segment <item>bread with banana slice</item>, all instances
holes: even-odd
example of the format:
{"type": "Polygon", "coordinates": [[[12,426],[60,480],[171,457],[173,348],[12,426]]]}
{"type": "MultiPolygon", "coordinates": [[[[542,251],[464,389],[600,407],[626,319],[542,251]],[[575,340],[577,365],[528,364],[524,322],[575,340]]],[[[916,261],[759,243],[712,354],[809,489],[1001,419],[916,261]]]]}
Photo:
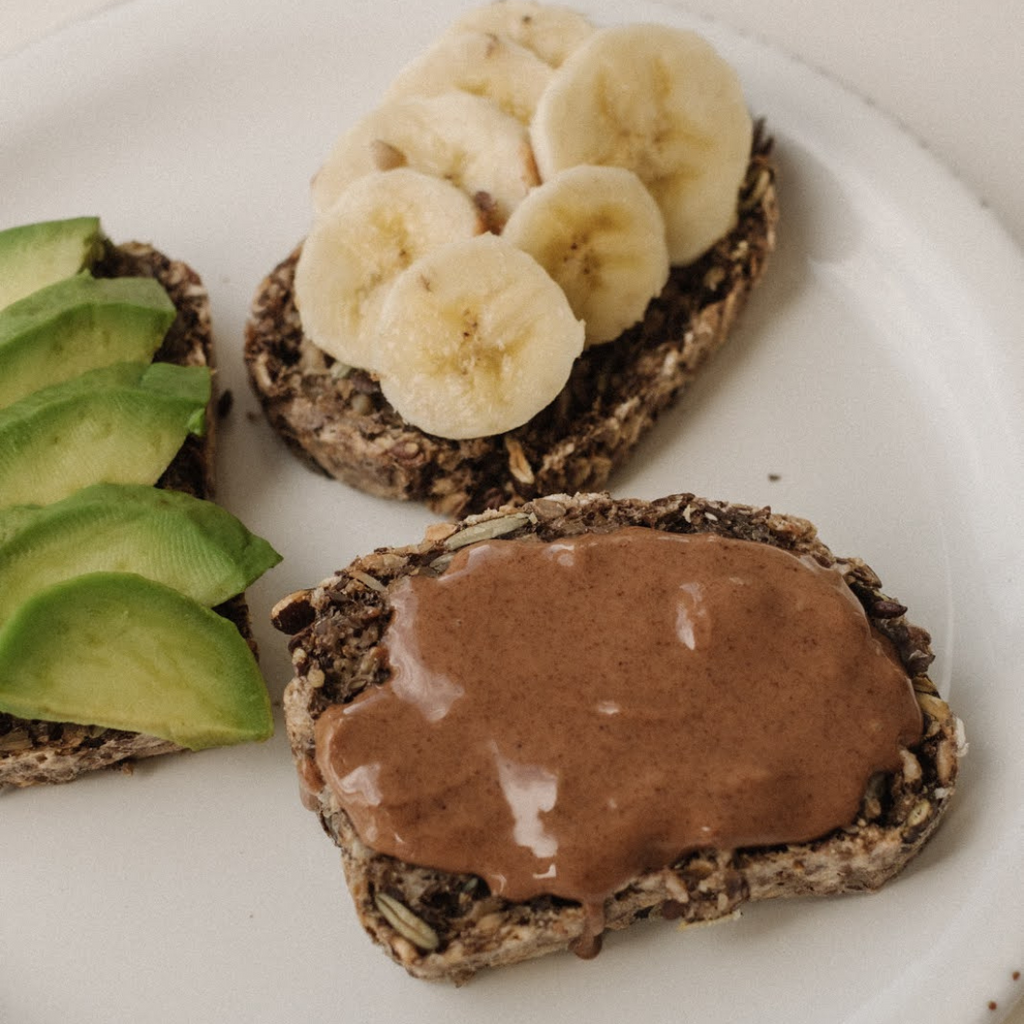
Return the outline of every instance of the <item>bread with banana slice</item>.
{"type": "Polygon", "coordinates": [[[257,285],[246,327],[245,356],[252,385],[272,428],[307,466],[374,495],[422,502],[443,515],[459,516],[553,492],[601,489],[731,334],[775,247],[778,207],[772,139],[764,124],[752,122],[733,71],[696,35],[654,25],[581,29],[580,18],[554,22],[553,39],[567,44],[545,48],[542,12],[565,12],[529,2],[480,8],[479,16],[498,43],[489,51],[457,24],[423,57],[401,73],[380,106],[341,137],[313,180],[314,219],[308,235],[257,285]],[[611,65],[630,102],[619,110],[582,110],[590,98],[607,94],[596,70],[607,67],[611,51],[636,67],[611,65]],[[468,157],[467,123],[492,118],[502,146],[468,157]],[[507,95],[503,87],[527,74],[502,63],[511,58],[539,75],[528,97],[507,95]],[[468,96],[466,61],[488,68],[488,94],[468,96]],[[426,176],[455,213],[435,216],[424,199],[426,176]],[[626,125],[646,141],[647,150],[612,152],[626,125]],[[678,53],[659,89],[648,79],[662,54],[678,53]],[[701,98],[707,122],[687,112],[687,88],[701,98]],[[527,261],[544,269],[547,286],[521,265],[527,261]],[[587,150],[592,137],[609,152],[587,150]]]}

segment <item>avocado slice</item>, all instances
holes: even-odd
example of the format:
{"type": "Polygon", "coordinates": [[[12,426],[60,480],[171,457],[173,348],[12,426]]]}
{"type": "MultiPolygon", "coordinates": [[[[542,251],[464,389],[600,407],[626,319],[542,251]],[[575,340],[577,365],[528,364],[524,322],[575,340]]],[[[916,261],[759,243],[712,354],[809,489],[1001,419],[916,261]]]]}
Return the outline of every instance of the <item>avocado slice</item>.
{"type": "Polygon", "coordinates": [[[39,289],[91,267],[104,250],[105,240],[98,217],[89,216],[21,225],[0,231],[0,309],[39,289]]]}
{"type": "Polygon", "coordinates": [[[40,506],[32,505],[19,505],[6,508],[0,508],[0,546],[4,545],[19,532],[30,524],[37,514],[40,506]]]}
{"type": "Polygon", "coordinates": [[[205,414],[212,387],[208,367],[165,364],[120,363],[87,372],[70,380],[40,390],[0,410],[0,507],[22,504],[45,504],[63,499],[79,489],[100,482],[154,484],[189,434],[202,434],[205,428],[205,414]]]}
{"type": "Polygon", "coordinates": [[[252,534],[234,515],[216,504],[182,493],[144,485],[98,484],[81,490],[61,501],[45,506],[17,506],[0,512],[0,627],[23,601],[48,585],[93,571],[130,572],[160,582],[211,608],[242,592],[282,558],[267,541],[252,534]]]}
{"type": "Polygon", "coordinates": [[[269,696],[251,649],[230,621],[162,584],[131,574],[101,572],[82,575],[45,589],[23,604],[0,631],[0,709],[22,718],[66,722],[145,733],[194,749],[266,739],[274,731],[269,696]]]}
{"type": "Polygon", "coordinates": [[[72,378],[88,370],[118,362],[150,362],[176,315],[175,307],[158,281],[148,278],[97,279],[85,274],[65,279],[38,290],[0,311],[0,408],[44,387],[72,378]]]}

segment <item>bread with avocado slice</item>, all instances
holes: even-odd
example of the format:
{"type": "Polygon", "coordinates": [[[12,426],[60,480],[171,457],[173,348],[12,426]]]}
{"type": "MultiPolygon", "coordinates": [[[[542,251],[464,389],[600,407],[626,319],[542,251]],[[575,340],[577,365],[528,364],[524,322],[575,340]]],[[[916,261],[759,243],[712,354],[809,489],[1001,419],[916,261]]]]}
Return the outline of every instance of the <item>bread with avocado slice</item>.
{"type": "MultiPolygon", "coordinates": [[[[961,726],[927,674],[933,658],[928,633],[908,621],[905,607],[886,595],[876,574],[862,560],[833,555],[807,520],[758,508],[678,494],[652,501],[610,498],[607,494],[554,495],[430,529],[421,544],[377,551],[359,559],[316,586],[283,599],[273,612],[276,627],[290,636],[294,675],[285,692],[284,705],[289,738],[306,801],[340,850],[345,874],[361,924],[386,953],[415,977],[464,982],[479,970],[571,948],[589,935],[588,915],[581,904],[548,895],[518,902],[493,894],[480,876],[450,873],[377,852],[361,837],[316,763],[316,724],[326,710],[347,704],[368,688],[387,687],[391,673],[384,636],[393,612],[389,594],[407,576],[437,576],[460,549],[499,537],[502,544],[548,542],[635,526],[681,534],[709,534],[767,545],[810,558],[826,568],[836,567],[873,628],[887,638],[911,682],[922,721],[921,738],[901,750],[896,771],[872,774],[853,821],[812,841],[736,849],[705,848],[683,853],[673,863],[640,873],[603,902],[603,925],[617,930],[644,919],[666,918],[689,925],[731,918],[746,901],[875,890],[904,868],[930,837],[947,811],[955,788],[963,742],[961,726]]],[[[454,785],[443,799],[457,800],[459,790],[454,785]]]]}
{"type": "MultiPolygon", "coordinates": [[[[91,770],[117,765],[127,767],[142,758],[183,751],[184,747],[166,739],[122,729],[22,718],[0,711],[0,784],[18,787],[70,781],[91,770]]],[[[208,294],[198,274],[188,264],[170,258],[149,244],[134,242],[114,244],[105,241],[103,253],[92,265],[92,273],[101,278],[136,277],[154,278],[166,289],[177,313],[156,354],[155,360],[180,366],[214,367],[214,353],[208,294]]],[[[214,496],[217,393],[214,387],[207,410],[205,432],[189,434],[156,485],[208,500],[214,496]]],[[[251,633],[248,605],[242,593],[220,604],[215,611],[233,624],[255,655],[257,649],[251,633]]]]}
{"type": "Polygon", "coordinates": [[[85,216],[19,225],[0,231],[0,310],[38,290],[89,269],[102,256],[106,244],[99,217],[85,216]]]}
{"type": "Polygon", "coordinates": [[[378,496],[423,502],[442,515],[457,517],[553,492],[602,489],[663,412],[689,387],[711,355],[726,341],[775,248],[778,209],[772,140],[762,124],[757,124],[734,229],[693,264],[674,268],[662,294],[651,302],[643,321],[612,342],[585,349],[564,388],[551,404],[518,429],[488,437],[454,441],[428,434],[403,420],[384,397],[374,375],[339,364],[306,337],[294,296],[294,276],[300,245],[258,285],[246,330],[245,356],[253,388],[272,427],[295,454],[312,469],[378,496]]]}

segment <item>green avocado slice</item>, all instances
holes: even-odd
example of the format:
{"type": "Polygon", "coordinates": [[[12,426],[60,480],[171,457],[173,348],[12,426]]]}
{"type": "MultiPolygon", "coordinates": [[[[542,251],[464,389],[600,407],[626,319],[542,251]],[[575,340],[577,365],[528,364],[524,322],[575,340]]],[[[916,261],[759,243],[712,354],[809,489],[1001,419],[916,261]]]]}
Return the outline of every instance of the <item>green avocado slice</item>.
{"type": "Polygon", "coordinates": [[[268,542],[250,532],[236,517],[220,506],[184,493],[144,485],[98,484],[81,490],[61,501],[46,506],[17,506],[0,511],[0,627],[13,613],[18,605],[46,586],[93,571],[130,572],[160,582],[211,608],[242,592],[282,558],[268,542]]]}
{"type": "Polygon", "coordinates": [[[0,311],[0,408],[44,387],[63,381],[95,368],[119,362],[150,362],[176,315],[176,309],[161,285],[152,278],[97,279],[85,274],[68,278],[34,292],[0,311]]]}
{"type": "Polygon", "coordinates": [[[170,364],[121,363],[84,373],[76,378],[39,390],[0,411],[0,508],[21,504],[44,504],[61,500],[77,490],[98,482],[154,484],[189,434],[202,434],[205,428],[205,413],[212,389],[208,367],[183,367],[170,364]]]}
{"type": "Polygon", "coordinates": [[[0,309],[39,289],[91,267],[104,250],[105,238],[98,217],[88,216],[20,225],[0,231],[0,309]]]}
{"type": "Polygon", "coordinates": [[[274,730],[266,686],[249,646],[230,621],[164,585],[133,574],[91,573],[48,587],[23,604],[0,631],[0,709],[22,718],[76,723],[138,732],[163,738],[189,749],[200,749],[266,739],[274,730]]]}

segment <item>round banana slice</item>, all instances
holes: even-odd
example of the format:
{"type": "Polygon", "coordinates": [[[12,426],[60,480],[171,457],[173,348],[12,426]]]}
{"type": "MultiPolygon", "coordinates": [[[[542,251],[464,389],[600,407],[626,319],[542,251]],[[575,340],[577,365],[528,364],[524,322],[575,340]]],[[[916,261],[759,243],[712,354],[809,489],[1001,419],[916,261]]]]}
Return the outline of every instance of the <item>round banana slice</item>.
{"type": "Polygon", "coordinates": [[[322,216],[316,219],[302,247],[295,271],[295,299],[305,333],[313,343],[344,364],[377,372],[376,331],[380,309],[392,281],[419,257],[449,242],[474,236],[484,228],[479,211],[466,194],[447,181],[406,168],[365,175],[354,182],[322,216]]]}
{"type": "Polygon", "coordinates": [[[542,180],[574,165],[587,163],[620,166],[635,171],[657,200],[665,219],[670,257],[674,265],[692,262],[729,231],[735,221],[739,191],[749,160],[753,126],[736,73],[708,42],[695,33],[659,25],[637,24],[597,29],[570,55],[540,99],[531,127],[531,137],[542,180]]]}
{"type": "Polygon", "coordinates": [[[404,166],[448,180],[479,202],[488,213],[491,226],[500,229],[513,209],[539,180],[526,127],[486,98],[463,92],[451,92],[429,97],[413,96],[389,101],[367,114],[339,139],[312,182],[313,209],[319,214],[326,210],[352,182],[368,173],[404,166]]]}
{"type": "Polygon", "coordinates": [[[403,418],[427,433],[454,439],[489,436],[518,427],[543,409],[565,386],[574,361],[583,349],[584,329],[572,312],[564,293],[532,257],[498,236],[487,234],[445,246],[423,257],[396,279],[385,300],[380,319],[380,384],[385,397],[403,418]]]}
{"type": "Polygon", "coordinates": [[[661,292],[670,274],[664,220],[658,205],[635,173],[620,167],[580,165],[560,172],[532,191],[511,216],[503,233],[505,238],[534,257],[564,290],[575,315],[585,322],[587,345],[611,341],[643,317],[650,300],[661,292]]]}
{"type": "Polygon", "coordinates": [[[468,30],[447,32],[417,58],[400,70],[385,95],[387,100],[412,95],[431,96],[455,90],[486,97],[523,124],[529,124],[540,98],[554,73],[552,68],[527,48],[494,33],[468,30]]]}
{"type": "Polygon", "coordinates": [[[582,14],[568,7],[538,3],[533,0],[493,0],[493,2],[471,9],[455,21],[452,28],[457,31],[468,30],[490,32],[503,36],[530,50],[552,67],[559,67],[571,52],[595,29],[592,23],[582,14]]]}

